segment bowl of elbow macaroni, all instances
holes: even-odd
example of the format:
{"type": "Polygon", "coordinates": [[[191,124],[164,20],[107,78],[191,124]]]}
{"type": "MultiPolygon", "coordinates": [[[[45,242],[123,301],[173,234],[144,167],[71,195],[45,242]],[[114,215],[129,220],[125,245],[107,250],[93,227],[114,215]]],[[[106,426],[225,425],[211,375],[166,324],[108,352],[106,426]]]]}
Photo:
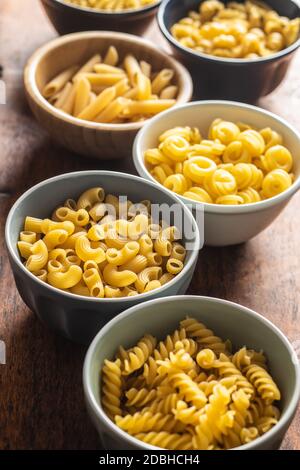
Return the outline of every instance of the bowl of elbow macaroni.
{"type": "Polygon", "coordinates": [[[29,103],[37,119],[53,138],[73,152],[100,159],[121,158],[131,155],[131,149],[135,135],[145,122],[157,114],[174,106],[188,102],[192,98],[193,84],[188,71],[176,61],[144,39],[123,33],[103,32],[87,32],[72,34],[54,40],[34,53],[25,69],[25,86],[29,103]]]}
{"type": "Polygon", "coordinates": [[[80,31],[99,31],[97,30],[124,32],[140,35],[146,31],[153,21],[161,0],[59,0],[40,0],[43,6],[47,15],[58,33],[62,35],[80,31]]]}
{"type": "Polygon", "coordinates": [[[139,175],[162,186],[175,193],[194,211],[200,208],[204,210],[205,243],[214,246],[224,246],[242,243],[257,235],[274,221],[300,187],[300,162],[299,158],[300,136],[287,122],[263,109],[240,103],[220,101],[204,101],[192,103],[164,113],[148,124],[137,136],[134,147],[134,162],[139,175]]]}
{"type": "Polygon", "coordinates": [[[216,450],[236,449],[241,450],[274,450],[279,448],[297,409],[300,395],[300,378],[297,355],[283,333],[270,322],[255,312],[243,306],[219,299],[189,296],[177,296],[149,301],[126,311],[113,320],[96,336],[87,353],[83,371],[84,389],[88,412],[99,433],[104,448],[130,450],[216,450]]]}
{"type": "Polygon", "coordinates": [[[207,0],[188,0],[180,3],[175,0],[166,0],[160,7],[158,18],[160,29],[175,53],[189,68],[195,80],[196,94],[198,98],[215,99],[232,99],[237,101],[254,102],[273,91],[281,82],[285,76],[291,61],[300,44],[300,4],[293,0],[268,0],[264,2],[253,0],[231,1],[207,0]]]}
{"type": "Polygon", "coordinates": [[[198,226],[191,213],[177,197],[153,184],[135,176],[119,173],[100,171],[87,171],[58,176],[41,183],[27,191],[15,204],[9,214],[6,227],[6,242],[17,287],[24,302],[49,326],[70,339],[83,343],[89,343],[102,326],[123,310],[146,300],[185,292],[191,281],[200,249],[200,235],[198,226]]]}

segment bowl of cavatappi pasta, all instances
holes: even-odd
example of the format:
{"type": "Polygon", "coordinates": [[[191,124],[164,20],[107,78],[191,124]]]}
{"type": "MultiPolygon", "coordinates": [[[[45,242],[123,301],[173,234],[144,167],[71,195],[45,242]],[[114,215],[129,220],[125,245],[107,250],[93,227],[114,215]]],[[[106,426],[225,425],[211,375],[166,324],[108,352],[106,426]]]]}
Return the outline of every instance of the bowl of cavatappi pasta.
{"type": "Polygon", "coordinates": [[[230,449],[253,450],[274,450],[279,448],[297,409],[300,392],[300,383],[298,358],[286,337],[277,327],[256,312],[237,304],[219,299],[191,296],[175,296],[146,302],[124,312],[109,323],[100,331],[90,346],[85,360],[83,376],[85,395],[88,411],[106,449],[141,450],[154,450],[158,448],[172,450],[225,450],[230,449]]]}
{"type": "Polygon", "coordinates": [[[194,212],[204,211],[205,244],[215,246],[224,246],[242,243],[252,238],[269,226],[285,207],[291,198],[300,189],[300,134],[284,120],[265,110],[246,104],[222,101],[203,101],[192,103],[164,113],[152,121],[138,134],[134,146],[134,162],[139,175],[164,187],[178,195],[194,212]]]}
{"type": "Polygon", "coordinates": [[[36,51],[27,64],[25,71],[25,87],[29,103],[36,118],[55,140],[72,151],[83,155],[100,159],[122,158],[130,156],[134,137],[147,120],[161,112],[174,106],[188,102],[192,98],[193,86],[189,72],[179,63],[145,39],[123,33],[105,32],[86,32],[67,35],[52,41],[36,51]]]}
{"type": "Polygon", "coordinates": [[[9,214],[6,225],[6,242],[16,284],[22,298],[29,308],[38,315],[43,322],[66,337],[77,342],[88,344],[101,327],[122,311],[141,302],[154,298],[185,293],[191,281],[196,264],[200,247],[200,234],[198,225],[187,207],[174,195],[152,183],[135,176],[120,173],[101,171],[82,171],[58,176],[44,181],[30,189],[16,202],[9,214]]]}
{"type": "Polygon", "coordinates": [[[40,0],[48,17],[57,31],[61,35],[82,31],[98,31],[96,30],[125,32],[140,35],[144,33],[152,23],[157,12],[161,0],[59,0],[40,0]]]}
{"type": "Polygon", "coordinates": [[[281,83],[300,44],[300,6],[297,0],[267,0],[263,2],[255,0],[230,1],[226,0],[186,0],[179,2],[175,0],[165,0],[160,6],[158,17],[160,29],[172,48],[174,53],[190,70],[194,79],[196,96],[200,99],[228,99],[254,103],[261,97],[271,93],[281,83]]]}

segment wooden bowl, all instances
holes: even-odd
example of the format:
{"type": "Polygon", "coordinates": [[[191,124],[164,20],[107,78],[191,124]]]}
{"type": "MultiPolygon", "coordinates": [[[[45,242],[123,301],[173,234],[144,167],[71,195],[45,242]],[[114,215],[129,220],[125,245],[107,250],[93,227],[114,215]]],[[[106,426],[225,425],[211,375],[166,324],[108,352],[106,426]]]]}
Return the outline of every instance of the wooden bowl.
{"type": "Polygon", "coordinates": [[[40,0],[49,19],[58,33],[62,35],[82,31],[106,30],[121,32],[126,32],[134,34],[142,35],[152,23],[156,14],[161,1],[159,0],[152,4],[141,9],[136,9],[117,12],[111,12],[73,5],[62,0],[40,0]]]}
{"type": "Polygon", "coordinates": [[[29,104],[36,118],[55,140],[70,150],[83,155],[100,159],[123,158],[131,155],[133,142],[138,130],[148,121],[125,124],[106,124],[84,121],[69,115],[51,105],[42,95],[41,90],[52,78],[65,69],[75,64],[82,64],[97,52],[102,54],[113,44],[118,50],[121,58],[130,52],[134,54],[139,60],[143,59],[150,62],[155,69],[172,68],[175,72],[174,82],[179,86],[179,92],[177,100],[178,104],[186,103],[191,99],[193,90],[192,80],[189,73],[183,66],[163,52],[150,42],[144,39],[123,33],[103,32],[86,32],[68,35],[54,40],[37,50],[29,60],[25,68],[24,77],[25,88],[29,104]]]}

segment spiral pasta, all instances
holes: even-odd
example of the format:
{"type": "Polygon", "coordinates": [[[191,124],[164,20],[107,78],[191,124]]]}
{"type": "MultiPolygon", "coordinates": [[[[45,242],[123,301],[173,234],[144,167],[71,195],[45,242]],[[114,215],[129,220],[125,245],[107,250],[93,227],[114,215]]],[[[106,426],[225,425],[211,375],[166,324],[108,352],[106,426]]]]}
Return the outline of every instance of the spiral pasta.
{"type": "Polygon", "coordinates": [[[293,157],[291,153],[283,144],[282,136],[270,128],[265,128],[258,131],[243,123],[235,123],[218,118],[213,121],[208,132],[208,139],[203,139],[198,130],[196,144],[193,139],[195,128],[183,127],[176,127],[164,132],[159,138],[158,148],[148,149],[145,153],[145,162],[150,173],[156,181],[168,189],[191,200],[201,203],[231,205],[252,204],[276,196],[289,188],[293,183],[293,157]]]}
{"type": "Polygon", "coordinates": [[[102,376],[102,404],[110,419],[124,431],[137,439],[157,447],[173,450],[217,450],[235,448],[251,442],[271,429],[280,420],[280,411],[276,404],[281,398],[280,392],[273,379],[267,371],[267,360],[263,352],[243,347],[232,354],[228,351],[230,342],[222,340],[204,325],[196,320],[188,317],[180,322],[180,327],[164,339],[158,342],[152,335],[146,334],[134,347],[127,349],[119,348],[115,362],[104,361],[102,376]],[[207,345],[200,342],[209,338],[207,345]]]}
{"type": "Polygon", "coordinates": [[[163,220],[156,224],[152,214],[152,205],[150,201],[142,201],[136,204],[128,200],[123,201],[114,195],[106,194],[103,188],[96,187],[85,190],[77,200],[69,199],[62,206],[55,209],[52,218],[40,219],[27,216],[17,244],[21,256],[24,260],[26,268],[40,280],[58,288],[81,296],[112,299],[135,296],[157,289],[171,281],[183,270],[187,251],[181,242],[181,232],[174,226],[170,227],[163,220]]]}
{"type": "MultiPolygon", "coordinates": [[[[176,40],[184,46],[198,52],[225,58],[255,59],[271,55],[293,44],[299,36],[299,18],[291,19],[281,16],[275,11],[263,4],[252,1],[247,1],[243,3],[231,1],[225,4],[218,0],[206,0],[199,5],[198,11],[190,11],[187,16],[172,26],[171,31],[176,40]]],[[[234,128],[230,128],[231,133],[225,135],[226,139],[234,133],[234,128]]]]}

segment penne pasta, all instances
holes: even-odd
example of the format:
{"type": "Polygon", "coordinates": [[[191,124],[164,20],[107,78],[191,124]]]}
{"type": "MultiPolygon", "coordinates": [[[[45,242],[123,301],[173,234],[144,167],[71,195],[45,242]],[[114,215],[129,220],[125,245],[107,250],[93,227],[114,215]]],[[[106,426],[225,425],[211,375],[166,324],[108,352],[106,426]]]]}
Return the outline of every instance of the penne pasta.
{"type": "Polygon", "coordinates": [[[116,92],[114,87],[111,87],[106,89],[101,93],[100,93],[96,99],[89,105],[77,116],[79,119],[92,120],[102,112],[111,102],[115,97],[116,96],[116,92]]]}
{"type": "Polygon", "coordinates": [[[119,57],[117,49],[113,46],[110,46],[105,57],[103,62],[108,65],[115,66],[119,61],[119,57]]]}
{"type": "Polygon", "coordinates": [[[61,73],[54,78],[44,87],[43,92],[43,97],[48,98],[54,95],[63,89],[63,88],[74,75],[78,69],[78,67],[76,66],[72,66],[61,73]]]}
{"type": "Polygon", "coordinates": [[[155,78],[152,83],[152,92],[155,94],[159,94],[163,89],[169,85],[174,75],[174,71],[170,69],[163,69],[155,78]]]}
{"type": "Polygon", "coordinates": [[[101,62],[101,57],[99,54],[95,54],[89,61],[84,64],[74,76],[73,78],[73,82],[74,82],[83,74],[92,72],[94,70],[94,66],[99,63],[101,62]]]}
{"type": "Polygon", "coordinates": [[[178,93],[178,88],[177,86],[171,85],[162,90],[162,91],[160,94],[160,99],[175,99],[178,93]]]}
{"type": "Polygon", "coordinates": [[[149,100],[147,101],[133,101],[128,103],[128,105],[124,111],[124,115],[128,118],[129,116],[133,116],[138,114],[147,115],[157,114],[171,107],[175,104],[176,100],[149,100]]]}
{"type": "Polygon", "coordinates": [[[72,90],[73,86],[71,82],[68,82],[64,87],[63,89],[58,95],[54,105],[56,108],[61,109],[72,90]]]}
{"type": "Polygon", "coordinates": [[[104,56],[103,62],[100,54],[95,54],[82,65],[70,67],[51,80],[44,88],[43,93],[50,104],[70,115],[82,120],[98,122],[119,124],[131,122],[141,122],[175,105],[178,94],[178,86],[173,82],[174,74],[173,70],[166,68],[160,71],[152,70],[152,65],[148,62],[136,57],[132,54],[126,54],[124,60],[120,60],[118,51],[114,46],[110,46],[104,56]]]}
{"type": "Polygon", "coordinates": [[[96,122],[108,123],[119,117],[119,116],[125,109],[129,102],[126,98],[120,97],[119,97],[112,101],[108,107],[99,114],[96,118],[96,122]]]}
{"type": "Polygon", "coordinates": [[[77,116],[88,106],[90,100],[91,86],[90,82],[89,82],[85,76],[81,75],[76,84],[76,91],[74,107],[74,115],[77,116]]]}

